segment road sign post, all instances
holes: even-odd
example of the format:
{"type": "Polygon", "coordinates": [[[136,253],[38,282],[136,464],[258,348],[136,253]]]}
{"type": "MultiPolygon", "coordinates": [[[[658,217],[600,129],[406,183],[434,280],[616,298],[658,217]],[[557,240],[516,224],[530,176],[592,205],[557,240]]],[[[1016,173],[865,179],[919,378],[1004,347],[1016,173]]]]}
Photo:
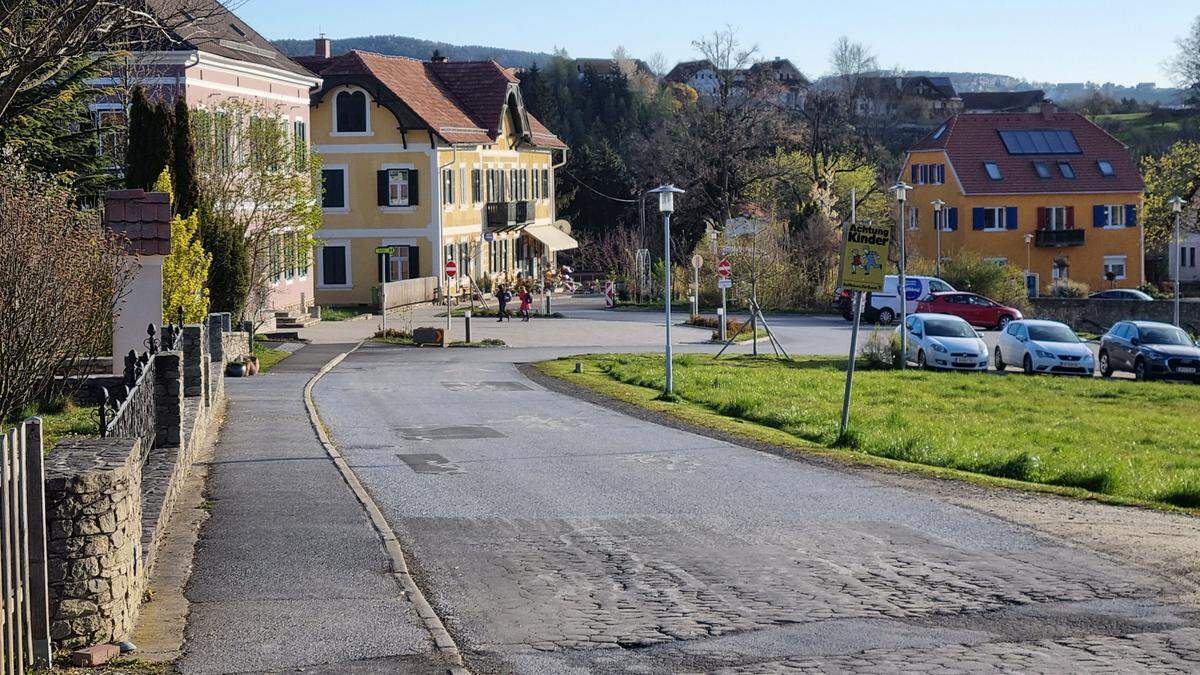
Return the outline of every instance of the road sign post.
{"type": "Polygon", "coordinates": [[[387,293],[386,293],[388,277],[387,273],[390,256],[395,254],[396,250],[396,246],[380,246],[375,249],[380,261],[380,294],[382,325],[382,330],[385,338],[387,334],[387,322],[386,318],[387,306],[387,293]]]}
{"type": "Polygon", "coordinates": [[[724,258],[717,263],[718,284],[721,294],[721,310],[719,320],[719,335],[722,342],[726,341],[727,323],[727,303],[726,290],[731,287],[731,264],[728,259],[724,258]]]}
{"type": "Polygon", "coordinates": [[[450,339],[452,320],[452,307],[449,294],[450,282],[457,274],[457,263],[452,260],[448,260],[445,264],[446,291],[445,295],[446,309],[446,326],[443,338],[443,348],[448,347],[450,339]]]}
{"type": "Polygon", "coordinates": [[[879,291],[883,289],[884,274],[882,265],[887,255],[891,231],[890,227],[876,226],[870,223],[851,222],[845,226],[838,281],[839,288],[852,290],[853,314],[852,332],[840,428],[840,434],[844,435],[848,430],[850,406],[863,292],[879,291]]]}
{"type": "Polygon", "coordinates": [[[694,272],[693,277],[693,289],[692,316],[699,316],[699,283],[698,274],[703,264],[703,257],[696,253],[691,260],[694,272]]]}

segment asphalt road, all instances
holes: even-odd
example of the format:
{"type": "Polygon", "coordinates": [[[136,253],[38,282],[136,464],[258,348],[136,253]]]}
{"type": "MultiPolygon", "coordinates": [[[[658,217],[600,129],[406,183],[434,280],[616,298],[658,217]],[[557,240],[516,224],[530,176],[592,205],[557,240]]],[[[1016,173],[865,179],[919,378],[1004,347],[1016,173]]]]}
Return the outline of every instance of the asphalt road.
{"type": "MultiPolygon", "coordinates": [[[[1150,572],[1129,567],[983,514],[824,466],[770,455],[637,419],[542,387],[521,375],[514,364],[573,351],[569,348],[447,350],[365,346],[327,375],[315,389],[316,402],[333,438],[400,537],[419,582],[475,671],[524,673],[728,671],[732,672],[933,670],[1108,671],[1195,670],[1200,659],[1200,631],[1189,609],[1171,605],[1172,590],[1150,572]]],[[[845,324],[813,327],[812,318],[777,321],[798,353],[836,353],[845,324]]],[[[580,321],[601,344],[612,327],[628,343],[641,329],[580,321]]],[[[536,339],[553,345],[556,329],[545,325],[528,329],[536,339]]]]}

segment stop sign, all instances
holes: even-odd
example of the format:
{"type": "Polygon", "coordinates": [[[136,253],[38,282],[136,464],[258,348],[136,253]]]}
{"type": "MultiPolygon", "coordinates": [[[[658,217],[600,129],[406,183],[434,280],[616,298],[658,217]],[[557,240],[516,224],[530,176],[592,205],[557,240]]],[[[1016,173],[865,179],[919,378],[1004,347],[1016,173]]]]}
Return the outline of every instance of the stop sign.
{"type": "Polygon", "coordinates": [[[446,262],[445,267],[445,272],[446,276],[452,278],[456,276],[457,270],[457,263],[452,260],[446,262]]]}
{"type": "Polygon", "coordinates": [[[721,259],[717,266],[717,273],[722,278],[729,278],[731,274],[731,262],[727,259],[721,259]]]}

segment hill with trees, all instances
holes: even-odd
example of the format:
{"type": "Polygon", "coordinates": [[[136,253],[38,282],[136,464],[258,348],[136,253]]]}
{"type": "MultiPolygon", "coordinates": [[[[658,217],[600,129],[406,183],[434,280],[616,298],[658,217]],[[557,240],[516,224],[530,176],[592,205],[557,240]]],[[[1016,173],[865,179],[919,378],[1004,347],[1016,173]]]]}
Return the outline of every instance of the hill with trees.
{"type": "MultiPolygon", "coordinates": [[[[553,58],[553,54],[475,45],[455,45],[448,43],[395,35],[373,35],[332,40],[333,53],[337,55],[355,49],[391,55],[428,60],[436,50],[453,61],[493,60],[506,67],[528,67],[532,65],[544,66],[553,58]]],[[[313,41],[309,39],[280,39],[272,42],[288,56],[309,55],[313,50],[313,41]]]]}

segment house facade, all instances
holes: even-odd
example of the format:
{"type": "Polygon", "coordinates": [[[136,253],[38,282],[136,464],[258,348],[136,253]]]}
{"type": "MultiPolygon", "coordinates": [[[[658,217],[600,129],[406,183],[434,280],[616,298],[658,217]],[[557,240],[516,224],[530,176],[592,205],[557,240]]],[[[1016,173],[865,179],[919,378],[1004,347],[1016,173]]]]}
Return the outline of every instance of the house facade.
{"type": "Polygon", "coordinates": [[[1144,283],[1143,231],[1139,220],[1145,184],[1125,145],[1077,113],[1058,112],[1049,103],[1038,113],[958,114],[909,150],[901,178],[912,185],[905,216],[908,252],[932,260],[941,252],[943,258],[963,250],[1024,270],[1031,293],[1044,292],[1056,279],[1071,279],[1097,290],[1112,287],[1136,287],[1144,283]],[[937,218],[932,202],[939,200],[945,205],[937,218]]]}
{"type": "MultiPolygon", "coordinates": [[[[263,107],[283,121],[297,145],[309,145],[309,91],[319,85],[320,78],[294,62],[223,5],[214,1],[197,21],[179,28],[156,49],[132,53],[112,76],[90,81],[99,93],[89,105],[101,137],[101,151],[123,157],[123,131],[126,126],[128,100],[120,90],[142,85],[149,97],[159,99],[170,105],[181,97],[193,108],[203,108],[231,98],[263,107]]],[[[292,249],[287,232],[280,231],[272,248],[272,283],[264,309],[268,313],[295,309],[312,303],[315,291],[307,255],[284,255],[292,249]]],[[[147,0],[147,10],[173,17],[179,8],[170,0],[147,0]]]]}
{"type": "MultiPolygon", "coordinates": [[[[773,81],[780,91],[779,104],[789,107],[802,107],[810,82],[790,60],[777,57],[771,60],[756,63],[747,68],[732,72],[731,86],[735,94],[739,89],[743,90],[749,80],[773,81]]],[[[668,82],[684,84],[692,88],[702,97],[714,97],[719,94],[724,73],[707,60],[679,62],[663,79],[668,82]]]]}
{"type": "Polygon", "coordinates": [[[908,76],[860,76],[855,79],[853,86],[854,111],[859,117],[880,118],[901,116],[906,119],[917,121],[935,119],[939,120],[962,111],[963,102],[948,77],[908,76]]]}
{"type": "Polygon", "coordinates": [[[379,282],[443,276],[446,260],[459,263],[453,291],[483,279],[514,281],[519,277],[537,279],[556,264],[556,252],[576,247],[566,223],[557,220],[555,208],[555,170],[565,162],[567,146],[525,111],[517,78],[494,62],[423,61],[356,51],[332,58],[318,41],[318,56],[298,59],[322,76],[323,84],[311,97],[312,140],[323,161],[323,224],[317,236],[321,244],[316,256],[316,294],[320,304],[376,304],[379,282]],[[395,255],[375,253],[380,246],[398,246],[395,255]]]}

